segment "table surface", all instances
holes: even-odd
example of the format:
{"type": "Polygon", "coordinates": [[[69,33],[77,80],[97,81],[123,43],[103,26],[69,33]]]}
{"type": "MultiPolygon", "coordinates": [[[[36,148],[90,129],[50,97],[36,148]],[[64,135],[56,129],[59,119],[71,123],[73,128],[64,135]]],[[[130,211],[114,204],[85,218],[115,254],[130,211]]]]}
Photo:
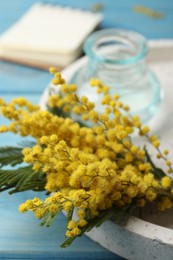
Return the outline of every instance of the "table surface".
{"type": "MultiPolygon", "coordinates": [[[[11,195],[11,197],[6,193],[1,194],[0,199],[0,259],[92,259],[113,259],[118,260],[123,259],[109,252],[85,236],[75,241],[73,245],[66,249],[59,248],[64,239],[65,224],[66,220],[62,213],[50,228],[40,227],[38,221],[30,214],[23,215],[19,213],[17,209],[19,205],[27,199],[36,196],[31,192],[25,192],[20,194],[11,195]]],[[[134,0],[128,1],[103,0],[98,2],[104,5],[102,11],[104,18],[100,28],[111,27],[115,27],[131,29],[135,30],[145,35],[149,39],[156,39],[173,38],[173,0],[166,1],[162,0],[147,1],[143,0],[136,1],[134,0]],[[148,5],[148,7],[159,12],[163,12],[165,16],[164,19],[156,20],[145,15],[133,12],[134,5],[148,5]]],[[[36,69],[0,61],[0,95],[6,100],[10,100],[14,97],[19,96],[24,96],[34,103],[38,103],[41,94],[50,81],[51,77],[48,72],[36,69]]],[[[4,32],[7,28],[15,22],[31,5],[37,1],[31,0],[25,1],[21,0],[5,1],[0,0],[0,33],[4,32]]],[[[80,7],[91,11],[94,2],[91,0],[86,1],[76,0],[58,0],[56,1],[47,1],[45,2],[67,5],[74,7],[80,7]]],[[[0,145],[12,145],[20,141],[20,138],[11,134],[5,134],[0,136],[0,145]]],[[[0,116],[0,124],[7,122],[0,116]]]]}

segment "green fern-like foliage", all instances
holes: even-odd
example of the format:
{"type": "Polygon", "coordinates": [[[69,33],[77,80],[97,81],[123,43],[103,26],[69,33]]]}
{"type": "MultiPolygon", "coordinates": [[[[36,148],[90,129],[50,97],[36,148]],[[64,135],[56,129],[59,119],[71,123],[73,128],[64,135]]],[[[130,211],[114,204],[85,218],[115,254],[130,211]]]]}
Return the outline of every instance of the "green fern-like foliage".
{"type": "MultiPolygon", "coordinates": [[[[44,173],[40,171],[35,171],[32,169],[32,165],[22,166],[23,160],[23,156],[22,152],[23,148],[22,146],[15,147],[11,147],[10,146],[6,147],[0,147],[0,192],[7,190],[9,190],[9,194],[28,190],[39,191],[43,191],[46,183],[46,177],[44,173]]],[[[33,144],[31,143],[27,145],[31,146],[33,144]]]]}
{"type": "Polygon", "coordinates": [[[9,194],[28,190],[39,191],[43,191],[46,183],[46,179],[45,175],[41,172],[36,172],[32,170],[32,166],[30,165],[31,166],[21,167],[20,168],[13,170],[6,170],[0,169],[0,192],[4,191],[5,190],[9,190],[9,194]]]}
{"type": "Polygon", "coordinates": [[[9,146],[7,147],[0,147],[0,167],[2,168],[4,166],[16,166],[17,164],[21,164],[23,161],[22,149],[24,148],[20,147],[13,147],[9,146]]]}

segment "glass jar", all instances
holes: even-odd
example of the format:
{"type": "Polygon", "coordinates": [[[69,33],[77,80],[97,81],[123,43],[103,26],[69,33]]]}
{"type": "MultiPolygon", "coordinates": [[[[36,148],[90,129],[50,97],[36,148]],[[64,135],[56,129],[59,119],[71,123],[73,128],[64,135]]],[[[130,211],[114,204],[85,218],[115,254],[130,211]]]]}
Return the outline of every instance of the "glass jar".
{"type": "Polygon", "coordinates": [[[121,29],[105,29],[93,33],[87,39],[84,44],[84,51],[87,57],[88,57],[86,63],[78,70],[74,74],[70,82],[76,83],[79,88],[78,92],[79,96],[85,95],[95,102],[98,112],[101,111],[100,98],[95,89],[89,86],[89,79],[93,77],[101,80],[106,85],[110,86],[110,93],[113,94],[118,93],[124,103],[129,105],[130,107],[131,114],[139,115],[142,121],[145,122],[149,120],[155,113],[158,109],[158,106],[161,101],[163,96],[163,92],[157,79],[153,72],[147,67],[146,58],[148,51],[146,40],[143,36],[135,32],[121,29]]]}

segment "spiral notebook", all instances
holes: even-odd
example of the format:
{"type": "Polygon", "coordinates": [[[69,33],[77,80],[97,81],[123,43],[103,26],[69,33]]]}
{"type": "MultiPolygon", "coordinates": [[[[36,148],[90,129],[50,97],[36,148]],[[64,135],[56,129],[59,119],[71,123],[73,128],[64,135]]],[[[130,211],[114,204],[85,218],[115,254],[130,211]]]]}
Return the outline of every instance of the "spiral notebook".
{"type": "Polygon", "coordinates": [[[48,67],[53,66],[64,67],[68,65],[78,58],[82,52],[82,45],[87,36],[98,26],[102,19],[102,15],[100,14],[68,7],[63,7],[56,5],[36,3],[32,6],[15,24],[0,36],[0,59],[11,61],[47,69],[48,67]]]}

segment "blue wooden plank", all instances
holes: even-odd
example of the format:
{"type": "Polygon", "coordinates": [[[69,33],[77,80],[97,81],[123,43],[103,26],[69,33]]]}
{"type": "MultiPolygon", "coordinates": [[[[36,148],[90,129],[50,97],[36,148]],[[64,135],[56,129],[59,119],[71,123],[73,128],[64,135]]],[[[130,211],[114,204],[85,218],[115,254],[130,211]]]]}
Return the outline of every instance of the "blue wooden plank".
{"type": "Polygon", "coordinates": [[[42,227],[39,226],[39,222],[32,214],[28,214],[24,215],[18,212],[17,207],[23,202],[27,199],[33,198],[35,196],[44,197],[43,193],[38,194],[31,192],[23,192],[23,193],[12,195],[10,196],[6,193],[1,194],[0,201],[0,259],[5,259],[5,257],[10,257],[6,259],[12,259],[11,256],[19,257],[19,255],[21,259],[28,259],[27,256],[31,259],[53,259],[115,259],[119,260],[122,259],[104,249],[86,237],[78,238],[69,248],[65,249],[60,248],[60,244],[63,242],[66,222],[66,219],[61,213],[54,223],[50,228],[42,227]],[[47,258],[45,257],[50,256],[47,258]]]}
{"type": "MultiPolygon", "coordinates": [[[[7,193],[1,194],[0,199],[0,259],[83,259],[100,259],[108,259],[120,260],[121,258],[109,252],[85,236],[76,240],[74,244],[69,248],[64,250],[59,247],[64,238],[65,217],[61,214],[52,227],[48,229],[44,227],[39,227],[39,223],[31,214],[23,215],[17,211],[18,205],[25,200],[34,196],[33,192],[27,192],[20,194],[16,194],[10,197],[7,193]]],[[[141,0],[122,1],[112,0],[101,0],[98,2],[103,4],[102,12],[105,17],[101,25],[102,28],[109,27],[115,27],[135,30],[143,34],[148,38],[173,38],[173,0],[166,1],[164,0],[155,0],[151,1],[141,0]],[[161,20],[154,20],[149,17],[133,12],[134,5],[146,5],[154,10],[165,13],[165,18],[161,20]]],[[[35,103],[39,101],[40,95],[49,82],[51,78],[48,72],[43,71],[3,62],[0,62],[0,95],[7,100],[17,96],[24,96],[35,103]]],[[[22,14],[34,3],[39,1],[31,0],[29,1],[17,0],[11,1],[0,1],[0,34],[8,28],[21,17],[22,14]]],[[[83,9],[91,10],[94,3],[93,0],[84,1],[78,0],[48,0],[44,2],[68,5],[75,7],[79,7],[83,9]]],[[[15,144],[21,140],[18,136],[10,134],[0,135],[0,143],[6,145],[15,144]]],[[[0,125],[7,122],[0,117],[0,125]]]]}
{"type": "MultiPolygon", "coordinates": [[[[151,1],[141,0],[122,1],[112,0],[102,0],[97,1],[103,5],[102,14],[103,12],[104,19],[101,25],[102,28],[109,27],[115,27],[132,29],[142,33],[149,39],[154,38],[173,38],[173,0],[166,1],[162,0],[155,0],[151,1]],[[132,10],[135,5],[141,5],[146,6],[158,12],[162,12],[165,14],[165,18],[160,20],[152,19],[142,14],[136,13],[132,10]]],[[[6,30],[13,22],[17,21],[20,17],[33,3],[38,2],[33,0],[27,1],[17,0],[13,0],[9,6],[8,1],[0,1],[0,33],[6,30]],[[7,12],[3,12],[4,9],[7,12]]],[[[73,7],[82,8],[87,10],[91,10],[94,4],[93,0],[84,1],[78,0],[48,0],[43,2],[49,3],[53,3],[63,5],[68,5],[73,7]]]]}
{"type": "Polygon", "coordinates": [[[0,61],[0,95],[10,94],[17,95],[29,95],[34,94],[41,95],[41,94],[49,83],[52,77],[49,73],[48,71],[45,71],[37,69],[26,67],[23,66],[0,61]]]}
{"type": "MultiPolygon", "coordinates": [[[[98,260],[111,259],[120,260],[121,258],[109,252],[88,238],[84,236],[76,241],[72,246],[65,250],[59,247],[64,239],[65,226],[66,222],[66,218],[61,214],[52,227],[48,228],[42,227],[39,226],[39,221],[31,214],[22,215],[22,214],[18,212],[18,205],[28,199],[38,195],[29,191],[25,193],[12,195],[10,196],[6,193],[1,194],[0,199],[0,259],[78,259],[85,260],[94,259],[100,259],[98,260]]],[[[38,103],[41,93],[49,82],[51,76],[46,72],[7,63],[0,63],[0,94],[6,101],[10,101],[11,99],[20,95],[27,98],[34,103],[38,103]]],[[[7,134],[0,134],[0,145],[15,145],[23,140],[19,136],[7,133],[7,134]]],[[[4,118],[0,117],[0,125],[7,124],[7,122],[4,118]]]]}

